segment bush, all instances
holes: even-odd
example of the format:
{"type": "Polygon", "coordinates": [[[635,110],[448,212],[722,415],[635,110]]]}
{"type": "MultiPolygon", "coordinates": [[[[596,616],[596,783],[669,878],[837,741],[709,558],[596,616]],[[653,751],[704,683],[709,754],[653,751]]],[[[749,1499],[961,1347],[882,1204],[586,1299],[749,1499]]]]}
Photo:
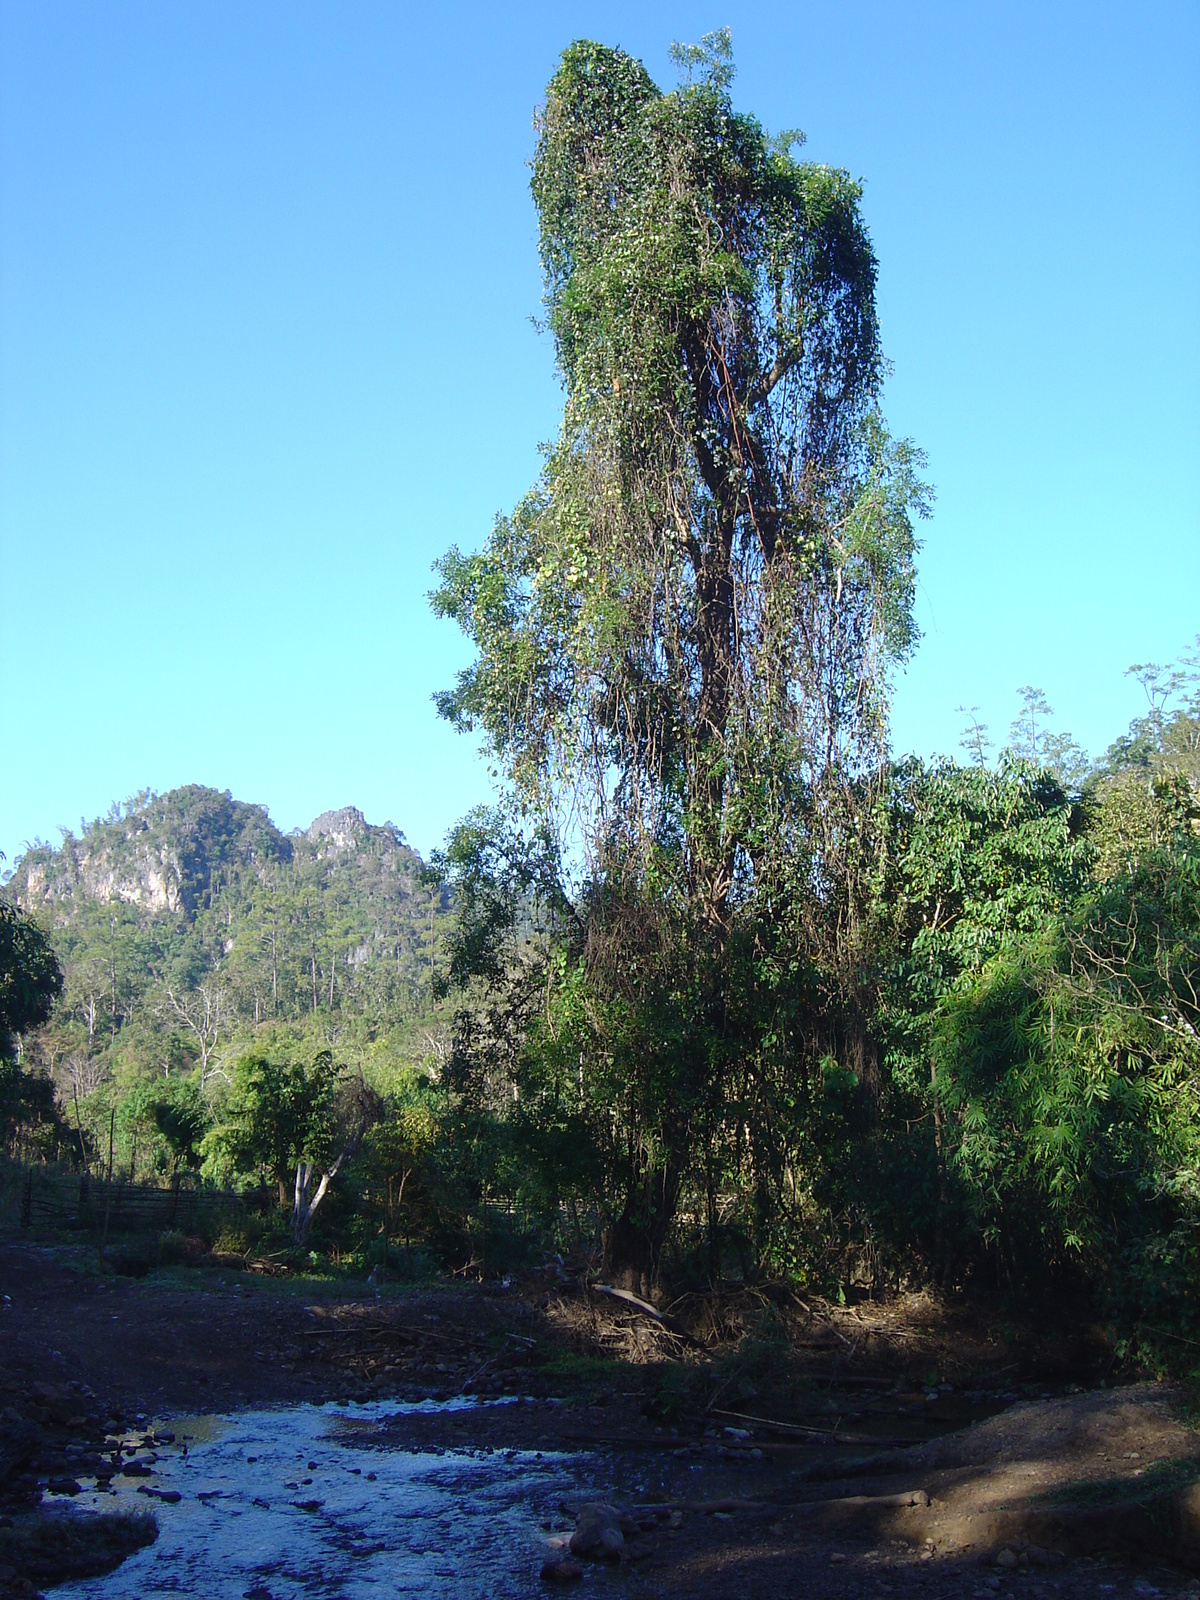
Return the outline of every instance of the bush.
{"type": "Polygon", "coordinates": [[[175,1230],[164,1230],[158,1237],[158,1262],[160,1266],[177,1265],[196,1266],[209,1254],[209,1247],[204,1240],[195,1235],[187,1235],[175,1230]]]}
{"type": "Polygon", "coordinates": [[[155,1264],[155,1253],[152,1245],[147,1240],[139,1243],[126,1243],[108,1254],[108,1260],[113,1270],[120,1275],[138,1278],[146,1276],[155,1264]]]}

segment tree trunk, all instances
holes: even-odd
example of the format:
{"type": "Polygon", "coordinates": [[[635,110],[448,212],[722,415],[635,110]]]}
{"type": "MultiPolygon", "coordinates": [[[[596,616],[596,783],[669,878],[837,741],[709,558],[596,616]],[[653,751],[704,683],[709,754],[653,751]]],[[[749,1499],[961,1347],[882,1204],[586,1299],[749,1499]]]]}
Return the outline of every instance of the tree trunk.
{"type": "Polygon", "coordinates": [[[295,1243],[302,1245],[306,1243],[314,1216],[346,1156],[344,1151],[326,1172],[321,1173],[315,1190],[311,1187],[317,1171],[315,1163],[303,1160],[297,1162],[291,1229],[295,1243]]]}
{"type": "Polygon", "coordinates": [[[666,1167],[643,1175],[640,1181],[630,1188],[622,1212],[609,1231],[605,1243],[605,1270],[615,1286],[629,1290],[651,1300],[659,1282],[662,1252],[673,1221],[679,1193],[681,1167],[670,1161],[666,1167]]]}

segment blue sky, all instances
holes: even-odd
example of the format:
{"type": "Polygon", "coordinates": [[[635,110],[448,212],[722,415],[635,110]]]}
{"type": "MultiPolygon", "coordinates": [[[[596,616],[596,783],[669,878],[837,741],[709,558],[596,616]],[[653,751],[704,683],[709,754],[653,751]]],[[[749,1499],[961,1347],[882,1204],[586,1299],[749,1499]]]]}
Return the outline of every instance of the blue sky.
{"type": "Polygon", "coordinates": [[[9,855],[141,788],[203,781],[266,804],[284,828],[345,802],[397,823],[424,850],[488,787],[478,756],[436,720],[429,698],[464,659],[462,642],[427,612],[431,561],[452,542],[472,547],[533,480],[560,406],[549,341],[530,325],[541,295],[528,178],[532,113],[563,46],[582,34],[625,46],[669,86],[668,44],[729,24],[738,67],[734,100],[772,127],[804,127],[810,156],[861,175],[878,258],[891,425],[925,447],[939,498],[921,559],[921,649],[896,689],[894,744],[923,753],[955,748],[965,702],[1004,734],[1023,683],[1043,686],[1065,727],[1095,753],[1141,708],[1128,663],[1175,656],[1200,628],[1200,315],[1200,11],[1192,4],[582,5],[408,7],[398,3],[9,4],[0,2],[0,738],[0,845],[9,855]]]}

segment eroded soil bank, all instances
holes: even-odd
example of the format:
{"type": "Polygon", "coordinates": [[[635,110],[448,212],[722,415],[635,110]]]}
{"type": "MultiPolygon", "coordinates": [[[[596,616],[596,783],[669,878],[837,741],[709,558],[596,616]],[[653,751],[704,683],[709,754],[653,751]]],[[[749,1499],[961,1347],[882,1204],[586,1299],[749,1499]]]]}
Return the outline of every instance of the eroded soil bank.
{"type": "MultiPolygon", "coordinates": [[[[268,1281],[204,1268],[131,1279],[100,1275],[86,1255],[14,1244],[0,1246],[0,1594],[25,1595],[80,1572],[79,1548],[110,1563],[145,1537],[145,1526],[127,1519],[81,1541],[80,1506],[146,1506],[168,1533],[185,1514],[186,1479],[175,1486],[183,1444],[168,1420],[298,1405],[334,1432],[359,1418],[355,1446],[445,1486],[434,1534],[450,1551],[473,1539],[513,1593],[551,1592],[545,1560],[583,1592],[684,1597],[887,1594],[1072,1596],[1199,1592],[1200,1438],[1186,1420],[1182,1397],[1159,1385],[1112,1385],[1111,1353],[1068,1307],[1057,1326],[920,1299],[847,1308],[739,1295],[695,1298],[671,1308],[667,1321],[547,1276],[507,1286],[447,1284],[422,1289],[268,1281]],[[618,1563],[582,1562],[582,1578],[570,1580],[566,1544],[583,1506],[599,1500],[617,1507],[624,1535],[618,1563]],[[521,1403],[415,1412],[393,1404],[464,1394],[521,1396],[521,1403]],[[456,1473],[506,1507],[454,1522],[456,1473]],[[65,1507],[75,1539],[46,1537],[44,1517],[65,1507]],[[76,1552],[55,1571],[53,1550],[76,1552]]],[[[363,1487],[344,1452],[333,1456],[383,1518],[393,1490],[363,1487]]],[[[264,1580],[258,1600],[299,1593],[280,1577],[264,1580]]],[[[452,1560],[429,1590],[455,1594],[452,1560]]]]}

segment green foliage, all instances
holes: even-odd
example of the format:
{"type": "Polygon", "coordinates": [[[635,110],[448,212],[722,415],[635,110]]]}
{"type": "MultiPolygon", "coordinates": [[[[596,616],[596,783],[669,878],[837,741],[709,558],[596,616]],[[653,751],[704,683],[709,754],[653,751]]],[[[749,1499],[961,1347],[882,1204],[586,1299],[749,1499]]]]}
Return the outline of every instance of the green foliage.
{"type": "Polygon", "coordinates": [[[427,1079],[409,1089],[409,1098],[393,1100],[383,1110],[379,1120],[367,1130],[350,1180],[361,1198],[362,1209],[375,1219],[383,1242],[383,1264],[389,1267],[388,1240],[402,1235],[407,1250],[412,1237],[424,1233],[433,1221],[430,1199],[434,1154],[439,1132],[438,1122],[426,1091],[427,1079]]]}
{"type": "Polygon", "coordinates": [[[1200,838],[1200,793],[1179,773],[1148,774],[1134,767],[1099,783],[1089,797],[1088,834],[1093,853],[1093,874],[1099,882],[1135,873],[1141,860],[1188,837],[1200,838]]]}
{"type": "Polygon", "coordinates": [[[206,986],[224,997],[225,1028],[270,1023],[363,1022],[373,1027],[428,1010],[432,966],[446,918],[439,884],[427,880],[422,863],[393,826],[373,827],[352,809],[317,819],[308,832],[284,837],[261,810],[194,786],[161,797],[147,796],[114,819],[93,823],[76,839],[68,833],[57,851],[43,845],[25,853],[6,887],[7,899],[45,917],[68,983],[59,1025],[94,1052],[133,1024],[152,1024],[162,1041],[177,1033],[187,1056],[197,1054],[197,1035],[167,1000],[168,991],[183,998],[206,986]]]}
{"type": "Polygon", "coordinates": [[[630,56],[584,40],[568,48],[546,93],[533,169],[548,318],[567,392],[562,427],[539,483],[476,556],[447,553],[432,604],[464,629],[478,655],[437,704],[454,725],[479,729],[506,780],[509,809],[499,850],[476,838],[448,867],[473,936],[454,975],[483,986],[460,1030],[460,1076],[493,1120],[506,1091],[517,1111],[504,1117],[549,1205],[567,1189],[607,1218],[609,1259],[647,1284],[697,1153],[711,1174],[736,1157],[739,1094],[795,1053],[795,1002],[778,980],[788,967],[818,974],[831,1008],[863,1012],[857,943],[866,836],[884,756],[887,672],[913,648],[914,519],[928,508],[919,452],[888,437],[876,405],[882,369],[874,300],[875,261],[859,210],[860,188],[844,173],[793,158],[794,135],[771,141],[755,119],[732,108],[728,38],[717,34],[679,58],[688,81],[664,95],[630,56]],[[523,883],[517,865],[540,838],[557,883],[523,883]],[[531,896],[550,912],[541,943],[519,944],[531,896]]]}
{"type": "Polygon", "coordinates": [[[189,1247],[189,1240],[182,1232],[167,1229],[161,1232],[158,1239],[158,1263],[163,1266],[181,1265],[188,1264],[194,1257],[194,1249],[189,1247]]]}
{"type": "Polygon", "coordinates": [[[335,1065],[331,1051],[322,1051],[308,1064],[293,1060],[272,1060],[255,1054],[241,1057],[234,1068],[232,1087],[223,1108],[224,1120],[205,1138],[205,1157],[214,1169],[246,1174],[261,1174],[278,1183],[281,1203],[285,1202],[294,1170],[301,1161],[322,1163],[331,1159],[338,1132],[336,1092],[346,1069],[335,1065]]]}
{"type": "Polygon", "coordinates": [[[49,1019],[53,1004],[62,992],[63,978],[49,939],[39,926],[12,906],[0,901],[0,1054],[7,1058],[13,1052],[13,1036],[24,1034],[49,1019]]]}
{"type": "Polygon", "coordinates": [[[47,1020],[63,986],[62,974],[45,931],[13,907],[0,901],[0,1130],[6,1143],[20,1142],[44,1152],[57,1137],[61,1127],[54,1102],[52,1086],[46,1078],[21,1069],[19,1054],[21,1037],[47,1020]]]}
{"type": "Polygon", "coordinates": [[[1004,759],[998,772],[979,766],[964,769],[946,760],[928,768],[913,760],[895,770],[889,800],[889,865],[879,884],[881,922],[890,926],[889,943],[895,955],[884,998],[892,1047],[919,1057],[927,1046],[925,1023],[941,998],[1012,942],[1038,933],[1064,912],[1086,881],[1089,855],[1083,836],[1083,815],[1049,773],[1028,763],[1004,759]]]}
{"type": "Polygon", "coordinates": [[[1195,1328],[1200,1212],[1200,1109],[1192,1086],[1200,1073],[1200,1013],[1194,980],[1200,968],[1200,848],[1183,833],[1168,846],[1149,850],[1132,870],[1083,895],[1054,935],[1005,953],[941,1007],[935,1050],[948,1153],[982,1236],[999,1240],[1012,1262],[1051,1265],[1072,1261],[1107,1289],[1125,1325],[1151,1345],[1156,1331],[1195,1328]]]}
{"type": "Polygon", "coordinates": [[[1113,742],[1097,767],[1097,775],[1101,780],[1134,770],[1149,778],[1173,775],[1187,779],[1193,792],[1200,792],[1200,635],[1196,636],[1192,651],[1181,654],[1170,667],[1145,662],[1129,667],[1127,675],[1134,676],[1143,688],[1147,703],[1146,713],[1132,722],[1127,733],[1113,742]]]}
{"type": "Polygon", "coordinates": [[[211,1123],[211,1111],[195,1079],[187,1080],[176,1079],[174,1085],[159,1091],[150,1100],[149,1109],[155,1129],[167,1143],[171,1151],[175,1168],[194,1169],[199,1163],[200,1145],[211,1123]]]}
{"type": "Polygon", "coordinates": [[[45,1157],[52,1155],[65,1135],[65,1128],[55,1100],[53,1085],[45,1077],[26,1072],[13,1060],[0,1057],[0,1130],[10,1152],[45,1157]]]}
{"type": "MultiPolygon", "coordinates": [[[[307,832],[284,836],[262,810],[210,789],[189,786],[162,796],[143,794],[64,839],[59,849],[39,845],[25,853],[7,884],[0,914],[12,919],[17,904],[38,917],[65,978],[53,1012],[23,1034],[24,1086],[50,1083],[39,1092],[52,1111],[55,1097],[68,1113],[77,1156],[80,1121],[85,1145],[106,1146],[109,1112],[117,1106],[117,1165],[157,1174],[194,1162],[195,1141],[179,1143],[185,1129],[173,1123],[175,1088],[196,1074],[209,1114],[228,1085],[230,1066],[242,1053],[310,1057],[334,1043],[383,1093],[427,1052],[426,1034],[436,1034],[436,971],[450,917],[443,889],[393,826],[372,827],[352,808],[320,817],[307,832]],[[156,1122],[152,1106],[162,1101],[164,1122],[156,1122]]],[[[62,1124],[40,1123],[46,1152],[68,1144],[62,1124]]]]}
{"type": "Polygon", "coordinates": [[[1026,684],[1019,691],[1023,708],[1021,714],[1012,722],[1007,755],[1049,772],[1068,790],[1077,790],[1088,774],[1089,765],[1085,752],[1068,733],[1052,731],[1048,720],[1055,714],[1042,690],[1026,684]]]}

